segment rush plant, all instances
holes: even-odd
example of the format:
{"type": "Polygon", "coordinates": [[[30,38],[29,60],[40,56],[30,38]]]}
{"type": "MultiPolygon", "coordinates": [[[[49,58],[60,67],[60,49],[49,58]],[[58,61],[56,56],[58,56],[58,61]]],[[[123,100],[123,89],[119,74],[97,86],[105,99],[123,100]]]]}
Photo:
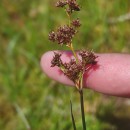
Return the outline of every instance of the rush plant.
{"type": "MultiPolygon", "coordinates": [[[[51,67],[53,67],[58,66],[59,68],[64,74],[66,76],[74,83],[77,90],[79,92],[80,98],[81,111],[82,121],[83,130],[87,130],[86,125],[84,109],[83,87],[83,78],[84,74],[88,72],[93,66],[94,65],[98,64],[97,63],[96,58],[98,57],[91,51],[87,51],[83,50],[76,52],[74,48],[73,47],[73,39],[78,32],[78,29],[81,25],[79,18],[75,19],[73,19],[73,13],[76,12],[80,11],[80,6],[77,2],[76,0],[60,0],[56,3],[56,7],[58,7],[64,9],[67,15],[68,20],[68,24],[58,27],[57,30],[49,32],[49,40],[62,46],[64,45],[69,48],[72,53],[74,57],[75,58],[69,59],[71,60],[67,63],[62,61],[61,56],[62,58],[62,54],[57,52],[54,52],[54,54],[53,58],[51,62],[51,67]]],[[[74,117],[72,110],[72,104],[70,101],[71,107],[71,116],[74,130],[76,130],[76,127],[74,117]]]]}

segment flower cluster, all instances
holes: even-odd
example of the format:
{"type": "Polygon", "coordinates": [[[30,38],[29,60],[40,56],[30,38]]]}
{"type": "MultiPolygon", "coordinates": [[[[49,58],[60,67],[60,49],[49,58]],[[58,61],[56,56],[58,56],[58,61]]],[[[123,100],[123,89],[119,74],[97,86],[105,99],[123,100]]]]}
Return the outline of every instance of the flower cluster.
{"type": "Polygon", "coordinates": [[[78,18],[77,19],[72,21],[71,24],[73,27],[77,28],[81,26],[81,24],[78,18]]]}
{"type": "Polygon", "coordinates": [[[64,74],[65,75],[72,81],[76,84],[78,84],[79,80],[80,82],[80,77],[83,76],[83,75],[89,67],[97,63],[96,58],[98,57],[91,51],[86,51],[82,50],[84,51],[79,51],[79,53],[78,53],[81,58],[82,59],[77,60],[79,61],[77,63],[75,59],[71,59],[69,63],[63,63],[61,59],[61,54],[54,52],[54,56],[51,62],[51,67],[57,66],[60,67],[64,74]]]}
{"type": "Polygon", "coordinates": [[[70,16],[71,15],[73,11],[79,11],[80,9],[79,5],[77,4],[76,0],[59,0],[56,4],[57,7],[64,7],[67,14],[68,14],[69,18],[69,25],[60,26],[56,31],[51,31],[49,34],[49,40],[53,42],[57,42],[58,44],[63,45],[63,44],[69,46],[70,46],[73,38],[78,31],[77,32],[77,28],[81,26],[81,24],[79,20],[80,19],[76,19],[71,21],[70,16]]]}
{"type": "Polygon", "coordinates": [[[77,64],[75,59],[71,59],[69,63],[65,63],[63,64],[64,66],[64,72],[63,70],[64,75],[65,75],[76,84],[77,84],[78,80],[79,80],[80,74],[81,73],[83,72],[83,68],[81,62],[78,63],[77,64]]]}
{"type": "Polygon", "coordinates": [[[81,55],[82,60],[82,64],[83,66],[90,65],[90,64],[93,65],[97,63],[97,61],[95,60],[98,56],[95,55],[94,52],[90,51],[87,51],[83,50],[79,52],[80,57],[81,55]]]}
{"type": "Polygon", "coordinates": [[[54,56],[51,62],[51,67],[57,66],[60,67],[63,65],[62,61],[60,57],[61,57],[61,54],[54,52],[54,56]]]}
{"type": "Polygon", "coordinates": [[[67,1],[61,0],[56,3],[56,7],[63,7],[68,3],[66,2],[67,1]]]}
{"type": "Polygon", "coordinates": [[[69,63],[63,63],[63,61],[61,59],[61,54],[54,52],[54,56],[51,62],[51,67],[58,66],[62,71],[70,80],[74,82],[74,84],[80,88],[80,82],[82,82],[83,75],[86,71],[89,68],[93,65],[97,63],[96,58],[98,57],[91,51],[83,51],[85,50],[79,51],[79,53],[78,54],[80,58],[79,59],[73,48],[72,41],[73,38],[78,31],[77,30],[81,25],[80,21],[78,18],[73,20],[72,18],[70,19],[71,14],[75,11],[80,11],[80,9],[79,5],[78,5],[76,0],[59,0],[56,4],[57,7],[61,7],[66,9],[65,10],[68,16],[69,20],[69,25],[66,25],[58,27],[56,31],[51,31],[49,34],[49,39],[50,41],[58,43],[60,45],[65,45],[70,48],[73,53],[75,59],[71,59],[69,63]]]}
{"type": "Polygon", "coordinates": [[[74,11],[80,11],[80,8],[76,1],[77,0],[61,0],[56,3],[56,7],[65,7],[66,5],[69,7],[66,7],[66,12],[67,10],[68,14],[70,14],[74,11]]]}
{"type": "Polygon", "coordinates": [[[49,35],[49,40],[53,42],[57,42],[58,44],[63,45],[63,44],[67,45],[71,43],[72,39],[76,33],[77,32],[74,28],[67,25],[66,25],[59,27],[56,32],[52,31],[49,35]]]}

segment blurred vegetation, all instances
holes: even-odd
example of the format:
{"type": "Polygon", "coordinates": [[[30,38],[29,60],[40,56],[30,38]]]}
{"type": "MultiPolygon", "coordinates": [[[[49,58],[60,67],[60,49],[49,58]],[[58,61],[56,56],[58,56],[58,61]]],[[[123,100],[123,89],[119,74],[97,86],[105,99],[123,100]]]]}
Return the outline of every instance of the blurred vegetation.
{"type": "MultiPolygon", "coordinates": [[[[74,88],[69,88],[50,79],[42,72],[39,64],[41,55],[48,50],[63,49],[63,48],[53,44],[48,41],[48,32],[57,27],[58,25],[66,23],[66,17],[63,11],[54,7],[55,0],[1,0],[0,5],[0,130],[25,130],[31,126],[31,130],[72,130],[72,125],[70,115],[70,110],[69,101],[72,100],[73,104],[73,109],[78,127],[81,130],[81,123],[79,107],[79,98],[77,93],[74,88]]],[[[82,11],[74,17],[80,17],[82,24],[79,35],[78,35],[74,45],[76,49],[85,48],[93,49],[95,52],[102,53],[116,52],[119,53],[130,53],[130,20],[123,20],[122,22],[110,23],[110,18],[117,18],[130,12],[130,0],[80,0],[82,7],[82,11]]],[[[90,90],[86,90],[85,93],[86,118],[87,120],[88,130],[126,130],[130,129],[130,100],[112,97],[99,94],[90,90]]]]}

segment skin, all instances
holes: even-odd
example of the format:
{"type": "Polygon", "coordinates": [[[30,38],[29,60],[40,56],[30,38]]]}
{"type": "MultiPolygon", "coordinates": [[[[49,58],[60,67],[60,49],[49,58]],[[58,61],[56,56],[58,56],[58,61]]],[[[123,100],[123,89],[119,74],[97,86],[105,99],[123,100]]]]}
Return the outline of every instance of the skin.
{"type": "MultiPolygon", "coordinates": [[[[105,94],[115,96],[125,97],[130,98],[130,55],[128,54],[121,54],[114,53],[110,54],[95,54],[98,55],[97,61],[98,61],[97,65],[94,65],[89,71],[84,74],[84,88],[88,88],[99,92],[105,94]]],[[[51,65],[51,61],[54,55],[53,51],[49,51],[44,54],[43,55],[41,59],[41,67],[44,73],[51,78],[59,82],[67,85],[74,86],[73,82],[68,79],[59,69],[58,67],[50,67],[51,65]]],[[[72,53],[68,51],[57,51],[61,53],[62,53],[61,60],[62,58],[63,62],[69,62],[70,58],[73,58],[72,53]]]]}

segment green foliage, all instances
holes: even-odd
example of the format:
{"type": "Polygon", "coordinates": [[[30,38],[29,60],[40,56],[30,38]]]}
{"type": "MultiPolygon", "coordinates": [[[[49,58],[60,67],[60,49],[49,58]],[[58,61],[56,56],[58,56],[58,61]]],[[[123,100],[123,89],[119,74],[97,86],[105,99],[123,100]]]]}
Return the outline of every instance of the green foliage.
{"type": "MultiPolygon", "coordinates": [[[[76,121],[79,125],[78,128],[81,129],[81,123],[78,117],[80,117],[79,108],[79,98],[73,88],[68,88],[51,80],[42,73],[39,62],[43,53],[49,50],[60,48],[59,46],[51,44],[48,40],[48,33],[51,29],[60,24],[64,24],[66,21],[64,12],[60,11],[54,7],[54,1],[52,0],[1,0],[0,9],[0,129],[7,130],[25,130],[26,126],[15,105],[16,103],[19,107],[21,112],[28,122],[32,130],[72,130],[72,124],[70,114],[69,102],[71,97],[73,104],[73,111],[76,115],[76,121]]],[[[82,6],[82,10],[79,15],[82,22],[82,27],[74,45],[76,49],[83,48],[87,48],[92,49],[97,52],[130,52],[130,36],[130,30],[129,28],[130,24],[128,21],[120,22],[113,24],[108,24],[109,19],[112,17],[116,18],[121,15],[128,13],[130,1],[128,0],[108,0],[110,1],[102,0],[88,0],[84,1],[80,1],[82,6]]],[[[88,127],[88,130],[111,130],[111,128],[115,129],[116,125],[113,127],[108,121],[107,123],[102,120],[95,114],[99,103],[103,101],[110,102],[114,101],[110,98],[106,100],[102,95],[86,90],[85,93],[86,115],[88,127]]],[[[99,108],[104,110],[103,115],[105,113],[104,106],[99,108]]],[[[116,106],[122,106],[121,102],[116,106]]],[[[115,110],[116,105],[113,109],[115,110]]]]}

